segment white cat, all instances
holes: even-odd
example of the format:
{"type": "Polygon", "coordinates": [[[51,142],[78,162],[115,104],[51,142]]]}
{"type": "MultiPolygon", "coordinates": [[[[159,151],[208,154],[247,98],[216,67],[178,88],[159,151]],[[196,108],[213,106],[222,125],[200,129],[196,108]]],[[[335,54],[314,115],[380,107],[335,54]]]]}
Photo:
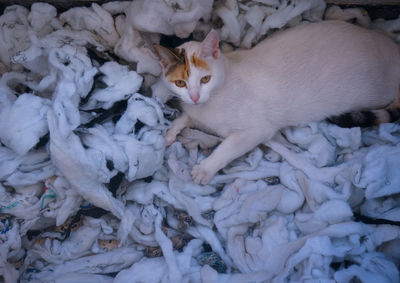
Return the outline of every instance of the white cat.
{"type": "Polygon", "coordinates": [[[165,138],[168,144],[174,142],[180,131],[186,127],[196,127],[225,138],[215,151],[192,169],[192,177],[196,183],[207,184],[216,172],[238,157],[271,138],[281,128],[320,120],[352,111],[365,111],[353,116],[361,121],[364,115],[371,122],[393,118],[394,111],[384,112],[380,111],[368,112],[363,110],[384,108],[391,104],[397,106],[400,77],[400,59],[399,48],[392,40],[381,33],[365,29],[344,22],[327,21],[318,23],[305,24],[276,33],[249,50],[239,50],[225,54],[220,53],[218,34],[212,30],[202,42],[187,42],[175,49],[168,49],[156,44],[155,49],[163,68],[163,79],[168,87],[182,102],[183,114],[174,121],[165,138]]]}

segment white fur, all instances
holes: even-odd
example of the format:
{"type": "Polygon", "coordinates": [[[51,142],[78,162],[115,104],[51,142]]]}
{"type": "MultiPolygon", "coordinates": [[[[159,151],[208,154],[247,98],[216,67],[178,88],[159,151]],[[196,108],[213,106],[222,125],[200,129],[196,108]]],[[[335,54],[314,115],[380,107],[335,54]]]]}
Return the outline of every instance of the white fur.
{"type": "MultiPolygon", "coordinates": [[[[208,183],[214,174],[234,159],[242,155],[269,139],[281,128],[316,121],[331,116],[354,110],[382,108],[389,104],[397,97],[400,79],[400,58],[398,46],[385,36],[377,32],[364,29],[344,22],[328,21],[320,23],[305,24],[274,35],[249,50],[241,50],[226,54],[221,54],[217,60],[209,56],[206,61],[211,67],[212,79],[209,86],[204,85],[200,90],[200,101],[195,105],[183,98],[183,115],[175,122],[166,137],[170,144],[185,126],[194,126],[226,138],[213,153],[193,169],[192,175],[196,183],[208,183]]],[[[198,83],[204,71],[191,69],[189,85],[198,83]]],[[[190,42],[183,45],[189,55],[200,47],[199,43],[190,42]]]]}

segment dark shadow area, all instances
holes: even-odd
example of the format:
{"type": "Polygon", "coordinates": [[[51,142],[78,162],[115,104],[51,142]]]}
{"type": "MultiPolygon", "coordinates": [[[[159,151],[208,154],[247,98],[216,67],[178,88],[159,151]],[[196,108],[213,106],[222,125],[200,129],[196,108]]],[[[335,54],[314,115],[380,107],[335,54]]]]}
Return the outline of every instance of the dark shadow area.
{"type": "Polygon", "coordinates": [[[4,10],[7,6],[16,5],[20,5],[25,7],[29,9],[32,4],[36,2],[43,2],[48,3],[56,7],[59,14],[73,7],[83,6],[90,7],[91,3],[96,3],[100,5],[107,2],[111,2],[113,0],[75,0],[71,1],[67,0],[43,0],[39,1],[31,0],[0,0],[0,14],[2,14],[4,10]]]}

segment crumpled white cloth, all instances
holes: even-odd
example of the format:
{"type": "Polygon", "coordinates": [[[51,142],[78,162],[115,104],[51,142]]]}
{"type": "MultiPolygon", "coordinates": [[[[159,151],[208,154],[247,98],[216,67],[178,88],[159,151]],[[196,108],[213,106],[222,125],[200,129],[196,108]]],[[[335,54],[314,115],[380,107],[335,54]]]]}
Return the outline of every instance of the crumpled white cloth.
{"type": "Polygon", "coordinates": [[[73,30],[87,30],[92,32],[98,36],[99,42],[107,48],[109,48],[115,45],[119,38],[119,36],[115,28],[113,19],[111,14],[106,10],[97,4],[93,3],[90,8],[80,7],[72,8],[65,12],[60,15],[60,20],[70,25],[73,30]]]}
{"type": "Polygon", "coordinates": [[[174,34],[180,37],[188,37],[194,30],[199,19],[203,18],[207,21],[210,17],[213,0],[205,0],[200,2],[193,0],[189,1],[175,0],[166,1],[162,0],[151,1],[140,0],[132,2],[129,8],[128,15],[129,22],[139,31],[167,34],[169,35],[174,34]]]}
{"type": "Polygon", "coordinates": [[[10,67],[11,57],[18,51],[24,50],[29,47],[30,43],[28,35],[28,27],[29,25],[27,17],[29,12],[27,9],[21,6],[14,5],[12,6],[6,7],[2,16],[1,15],[0,24],[1,27],[0,32],[0,58],[2,63],[8,68],[10,67]]]}
{"type": "MultiPolygon", "coordinates": [[[[77,7],[58,15],[50,4],[34,3],[30,10],[17,6],[7,7],[0,19],[0,97],[0,213],[0,274],[6,282],[217,282],[348,281],[355,277],[365,282],[398,282],[400,228],[393,225],[369,225],[353,221],[356,213],[380,219],[399,221],[399,176],[396,172],[399,164],[400,125],[392,123],[366,129],[345,129],[323,122],[284,129],[272,140],[231,163],[217,174],[208,186],[193,184],[190,174],[193,166],[208,155],[221,139],[194,129],[185,129],[176,142],[166,149],[163,136],[170,122],[163,117],[174,113],[161,103],[168,95],[161,84],[153,85],[153,95],[162,94],[158,100],[138,93],[145,83],[139,74],[159,75],[160,66],[148,47],[160,41],[160,33],[200,39],[214,26],[225,43],[248,48],[278,28],[321,19],[326,4],[322,1],[252,0],[219,2],[212,10],[213,1],[168,1],[111,2],[86,8],[77,7]],[[111,52],[128,61],[138,63],[131,68],[118,63],[93,60],[87,48],[100,52],[111,52]],[[118,177],[123,178],[112,193],[109,189],[118,177]],[[107,113],[118,104],[120,113],[107,113]],[[69,227],[67,221],[76,221],[78,212],[80,221],[69,227]],[[182,249],[176,247],[176,240],[184,242],[182,249]],[[206,250],[211,248],[213,257],[206,250]]],[[[370,22],[360,9],[342,10],[331,8],[329,16],[348,20],[355,15],[361,24],[370,22]]],[[[398,21],[372,21],[371,26],[395,33],[398,21]]]]}
{"type": "Polygon", "coordinates": [[[325,12],[324,18],[327,20],[340,20],[345,21],[356,20],[358,24],[362,26],[367,27],[370,25],[371,21],[366,10],[357,8],[351,8],[343,9],[338,6],[332,6],[328,8],[327,8],[325,12]]]}
{"type": "Polygon", "coordinates": [[[294,24],[299,22],[303,19],[312,21],[319,20],[322,16],[325,9],[325,2],[320,0],[312,1],[251,1],[250,5],[244,5],[236,1],[226,1],[225,4],[218,7],[215,12],[224,24],[220,31],[221,38],[237,46],[249,48],[272,29],[281,28],[288,24],[294,24]]]}
{"type": "Polygon", "coordinates": [[[0,116],[0,141],[6,146],[21,156],[25,155],[30,149],[38,143],[40,138],[48,132],[46,115],[49,107],[50,101],[28,93],[20,96],[17,99],[13,104],[1,111],[0,116]],[[24,113],[23,117],[20,113],[24,113]]]}
{"type": "MultiPolygon", "coordinates": [[[[99,254],[85,256],[75,259],[67,261],[61,264],[50,265],[41,272],[30,276],[26,282],[39,282],[44,279],[47,282],[56,280],[56,283],[60,276],[66,282],[73,282],[74,279],[85,278],[90,280],[99,279],[104,279],[111,280],[107,277],[98,275],[96,277],[96,273],[111,273],[120,270],[129,266],[133,263],[136,262],[142,258],[142,253],[137,251],[135,248],[117,248],[117,249],[107,252],[99,254]]],[[[95,281],[87,281],[91,283],[95,281]]]]}
{"type": "MultiPolygon", "coordinates": [[[[163,160],[164,144],[162,134],[167,124],[157,103],[136,93],[142,83],[142,78],[135,72],[115,62],[108,62],[98,68],[93,66],[84,46],[88,43],[104,49],[110,46],[102,47],[103,42],[86,30],[76,31],[65,29],[55,21],[54,7],[45,4],[34,6],[31,12],[19,6],[9,7],[1,18],[15,34],[3,30],[10,40],[6,40],[15,53],[6,55],[5,65],[17,71],[4,74],[1,80],[2,91],[0,102],[3,110],[1,114],[1,182],[15,188],[16,192],[2,191],[1,212],[8,213],[24,221],[19,227],[16,221],[11,230],[2,230],[6,238],[11,237],[13,231],[19,231],[23,237],[30,229],[41,229],[52,224],[61,225],[78,210],[84,200],[110,211],[121,220],[117,227],[119,240],[124,244],[130,232],[133,218],[129,210],[125,211],[124,204],[113,196],[105,186],[117,172],[126,173],[127,179],[132,180],[152,175],[161,165],[163,160]],[[125,123],[121,122],[115,132],[116,125],[108,122],[83,131],[78,128],[82,122],[92,119],[88,114],[80,111],[98,108],[108,109],[117,101],[126,100],[132,96],[124,115],[125,123]],[[97,73],[103,74],[103,80],[108,86],[104,89],[95,89],[80,110],[80,101],[88,96],[97,73]],[[35,148],[41,138],[50,140],[48,147],[35,148]],[[20,85],[29,89],[30,93],[18,93],[20,85]],[[107,167],[108,156],[113,164],[114,169],[107,167]],[[140,122],[144,125],[136,131],[135,124],[140,122]],[[28,186],[37,186],[36,191],[28,190],[28,186]],[[54,182],[50,180],[53,175],[60,176],[54,182]],[[38,19],[40,12],[46,13],[44,18],[38,19]],[[14,48],[11,44],[19,45],[22,49],[14,48]],[[141,113],[135,111],[144,107],[141,113]],[[47,187],[43,192],[45,182],[47,187]]],[[[79,257],[85,255],[98,238],[98,232],[88,237],[95,229],[86,223],[79,233],[74,233],[62,246],[61,252],[57,253],[53,242],[50,254],[40,252],[42,259],[49,262],[61,262],[72,255],[79,257]],[[85,233],[87,242],[80,239],[85,233]]],[[[16,272],[5,260],[0,266],[8,278],[15,277],[16,272]]],[[[2,258],[6,259],[10,257],[6,252],[2,258]]],[[[4,245],[5,252],[12,247],[4,245]]],[[[98,12],[107,13],[96,6],[98,12]]],[[[28,256],[25,268],[30,264],[28,256]]],[[[77,30],[83,26],[74,26],[77,30]]]]}
{"type": "Polygon", "coordinates": [[[107,85],[107,88],[95,89],[91,95],[88,102],[83,109],[93,109],[101,107],[105,109],[109,109],[115,102],[125,99],[133,93],[138,91],[142,83],[142,79],[137,73],[133,71],[129,71],[127,66],[122,66],[117,63],[113,62],[107,62],[98,69],[103,75],[102,81],[107,85]]]}

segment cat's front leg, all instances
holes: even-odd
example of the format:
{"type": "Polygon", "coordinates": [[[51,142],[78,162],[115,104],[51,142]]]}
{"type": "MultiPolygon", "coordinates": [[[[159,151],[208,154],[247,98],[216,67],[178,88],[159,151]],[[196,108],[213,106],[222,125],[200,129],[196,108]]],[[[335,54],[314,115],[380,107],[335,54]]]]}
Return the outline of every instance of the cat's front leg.
{"type": "Polygon", "coordinates": [[[191,174],[194,182],[200,184],[208,184],[211,179],[216,173],[230,162],[248,152],[260,144],[273,136],[273,132],[249,131],[244,131],[246,132],[234,133],[229,136],[215,149],[211,155],[203,160],[197,165],[193,167],[191,174]]]}
{"type": "Polygon", "coordinates": [[[171,145],[176,139],[177,135],[186,127],[190,124],[191,119],[190,118],[187,114],[183,113],[181,115],[172,122],[172,126],[171,127],[167,132],[165,136],[165,138],[167,146],[171,145]]]}

